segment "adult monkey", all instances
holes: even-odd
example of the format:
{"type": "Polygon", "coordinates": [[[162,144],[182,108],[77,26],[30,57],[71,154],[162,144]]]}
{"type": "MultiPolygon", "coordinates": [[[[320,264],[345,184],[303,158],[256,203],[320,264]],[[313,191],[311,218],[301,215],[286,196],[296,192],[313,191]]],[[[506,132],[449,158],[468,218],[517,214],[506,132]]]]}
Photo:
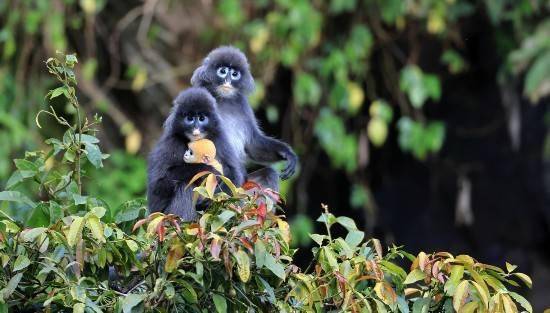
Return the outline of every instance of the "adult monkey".
{"type": "MultiPolygon", "coordinates": [[[[289,145],[279,140],[266,136],[259,127],[255,116],[247,100],[247,96],[254,88],[254,81],[249,69],[249,65],[246,56],[237,48],[229,46],[222,46],[211,51],[192,75],[191,82],[193,86],[204,87],[216,98],[218,113],[222,121],[222,125],[229,141],[241,162],[245,164],[248,160],[260,164],[269,164],[283,160],[287,161],[287,165],[280,174],[281,179],[286,180],[294,174],[298,160],[297,156],[289,145]]],[[[263,186],[278,190],[278,173],[269,166],[248,175],[248,179],[255,181],[263,186]]]]}

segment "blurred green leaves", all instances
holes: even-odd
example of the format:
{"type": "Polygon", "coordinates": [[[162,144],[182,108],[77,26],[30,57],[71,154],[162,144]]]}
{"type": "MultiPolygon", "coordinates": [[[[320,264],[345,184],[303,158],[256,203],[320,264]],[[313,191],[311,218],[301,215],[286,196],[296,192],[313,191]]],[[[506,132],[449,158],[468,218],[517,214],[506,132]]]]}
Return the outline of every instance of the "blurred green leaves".
{"type": "Polygon", "coordinates": [[[407,117],[403,117],[398,121],[397,125],[399,133],[398,143],[402,150],[412,153],[417,158],[424,161],[429,153],[434,153],[440,150],[443,144],[445,136],[445,125],[441,122],[430,122],[426,124],[415,121],[407,117]]]}
{"type": "Polygon", "coordinates": [[[415,65],[408,65],[401,71],[400,80],[400,88],[407,94],[412,105],[417,109],[421,108],[427,100],[431,98],[433,101],[438,101],[441,95],[441,88],[439,80],[436,75],[423,73],[419,67],[415,65]]]}

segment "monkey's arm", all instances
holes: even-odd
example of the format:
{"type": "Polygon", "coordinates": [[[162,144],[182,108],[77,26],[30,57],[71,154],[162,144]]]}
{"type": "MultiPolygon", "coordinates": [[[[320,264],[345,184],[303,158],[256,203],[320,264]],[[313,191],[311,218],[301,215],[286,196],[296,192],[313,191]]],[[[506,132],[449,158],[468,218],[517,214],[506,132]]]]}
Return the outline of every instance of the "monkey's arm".
{"type": "Polygon", "coordinates": [[[194,212],[191,201],[192,197],[192,186],[188,187],[189,192],[184,190],[190,180],[198,173],[202,171],[212,171],[212,167],[205,164],[192,164],[182,163],[170,167],[162,171],[155,169],[151,169],[148,187],[148,200],[150,212],[167,212],[177,214],[181,216],[186,216],[194,212]]]}
{"type": "Polygon", "coordinates": [[[245,147],[245,150],[248,156],[253,162],[260,163],[271,163],[283,160],[287,161],[287,165],[280,174],[281,179],[285,180],[294,175],[298,161],[298,157],[297,156],[289,145],[279,140],[266,136],[258,129],[256,129],[250,140],[245,147]]]}
{"type": "Polygon", "coordinates": [[[228,177],[236,186],[241,186],[244,182],[246,171],[244,164],[240,163],[234,151],[231,146],[227,144],[227,140],[222,138],[216,142],[217,154],[217,159],[221,162],[224,172],[224,176],[228,177]]]}

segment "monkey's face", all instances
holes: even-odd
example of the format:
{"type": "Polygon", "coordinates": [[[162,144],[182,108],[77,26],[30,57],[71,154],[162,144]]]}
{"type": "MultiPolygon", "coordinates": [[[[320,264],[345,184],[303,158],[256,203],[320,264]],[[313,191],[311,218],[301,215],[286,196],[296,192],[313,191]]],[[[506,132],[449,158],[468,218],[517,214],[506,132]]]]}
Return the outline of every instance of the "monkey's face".
{"type": "Polygon", "coordinates": [[[196,159],[193,153],[192,149],[187,149],[184,155],[184,161],[187,163],[195,163],[196,161],[196,159]]]}
{"type": "Polygon", "coordinates": [[[228,98],[232,97],[239,91],[241,83],[240,82],[242,75],[241,71],[237,68],[223,65],[221,65],[215,68],[216,76],[216,94],[221,97],[228,98]]]}
{"type": "Polygon", "coordinates": [[[205,59],[200,67],[195,70],[191,82],[195,86],[199,86],[207,88],[212,94],[218,98],[229,98],[234,97],[239,94],[248,94],[254,89],[254,81],[250,73],[248,62],[245,55],[239,50],[233,47],[221,47],[212,51],[205,59]]]}
{"type": "Polygon", "coordinates": [[[183,116],[182,127],[184,133],[187,138],[191,141],[195,141],[206,138],[208,136],[210,127],[210,119],[206,113],[194,112],[189,112],[183,116]]]}

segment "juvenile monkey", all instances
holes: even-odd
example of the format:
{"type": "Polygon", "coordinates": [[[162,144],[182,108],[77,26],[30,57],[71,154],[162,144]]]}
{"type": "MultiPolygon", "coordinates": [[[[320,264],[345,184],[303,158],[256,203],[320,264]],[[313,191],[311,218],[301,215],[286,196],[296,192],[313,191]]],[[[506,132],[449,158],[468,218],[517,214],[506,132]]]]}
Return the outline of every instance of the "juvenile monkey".
{"type": "Polygon", "coordinates": [[[184,155],[184,161],[187,163],[201,163],[209,165],[213,167],[218,172],[223,175],[223,168],[220,162],[216,158],[216,148],[214,144],[211,140],[205,139],[199,139],[201,140],[192,141],[188,143],[188,148],[184,155]]]}

